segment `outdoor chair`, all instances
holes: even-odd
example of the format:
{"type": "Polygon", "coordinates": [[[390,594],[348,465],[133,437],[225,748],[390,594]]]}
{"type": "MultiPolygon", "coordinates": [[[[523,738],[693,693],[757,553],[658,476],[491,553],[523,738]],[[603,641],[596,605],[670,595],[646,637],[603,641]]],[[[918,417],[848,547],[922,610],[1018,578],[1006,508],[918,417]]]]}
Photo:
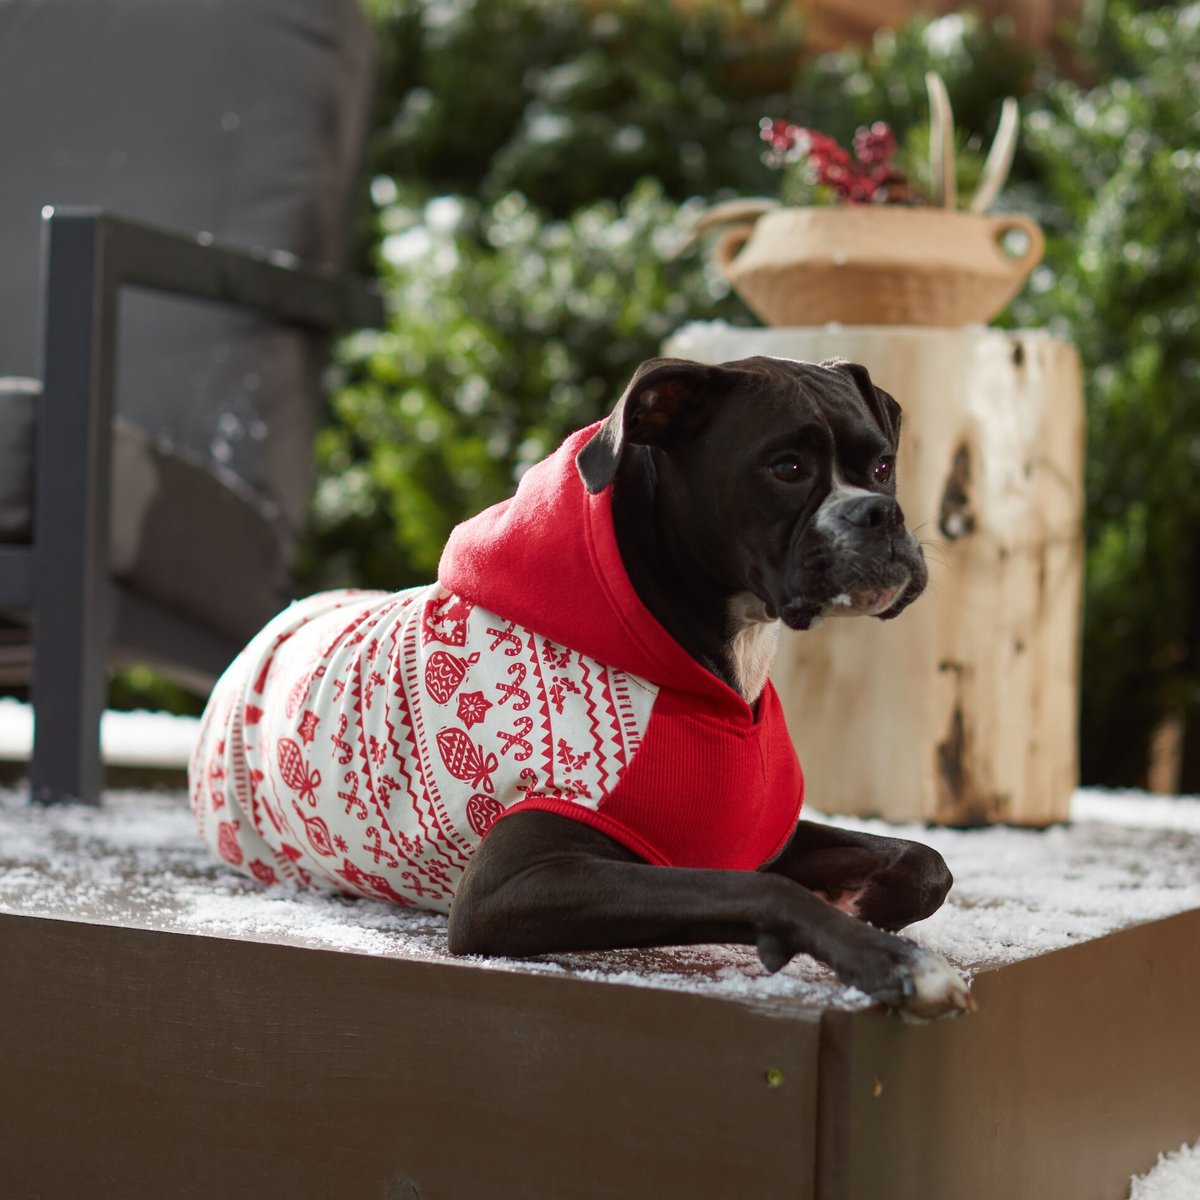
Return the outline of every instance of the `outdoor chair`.
{"type": "Polygon", "coordinates": [[[30,681],[36,723],[30,785],[35,800],[97,799],[102,781],[98,730],[112,664],[140,660],[197,689],[206,689],[244,642],[290,599],[289,573],[313,483],[313,443],[330,332],[380,322],[380,301],[363,283],[338,273],[373,92],[374,47],[362,12],[348,0],[0,0],[0,684],[30,681]]]}

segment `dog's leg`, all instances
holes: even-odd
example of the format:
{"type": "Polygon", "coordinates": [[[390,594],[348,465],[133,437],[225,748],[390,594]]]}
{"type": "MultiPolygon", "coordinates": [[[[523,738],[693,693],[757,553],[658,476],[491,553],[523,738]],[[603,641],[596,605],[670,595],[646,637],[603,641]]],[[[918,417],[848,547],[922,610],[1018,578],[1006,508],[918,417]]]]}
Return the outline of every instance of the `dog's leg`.
{"type": "Polygon", "coordinates": [[[891,932],[930,916],[941,906],[954,880],[942,856],[929,847],[916,842],[849,831],[801,821],[786,848],[764,869],[793,879],[844,912],[891,932]]]}
{"type": "MultiPolygon", "coordinates": [[[[787,847],[763,870],[785,875],[837,910],[891,932],[930,916],[941,906],[954,881],[943,857],[930,847],[908,840],[871,835],[801,821],[787,847]]],[[[919,1002],[934,1014],[943,998],[953,1007],[974,1007],[959,976],[939,954],[915,946],[914,977],[919,1002]]]]}
{"type": "Polygon", "coordinates": [[[932,968],[943,961],[914,945],[844,914],[783,873],[670,868],[647,865],[603,833],[554,814],[533,811],[505,817],[489,832],[464,875],[451,910],[449,938],[452,953],[524,956],[555,952],[720,942],[754,945],[767,969],[778,970],[798,953],[807,953],[830,966],[842,980],[884,1003],[926,1018],[970,1007],[967,989],[947,965],[945,978],[932,968]]]}

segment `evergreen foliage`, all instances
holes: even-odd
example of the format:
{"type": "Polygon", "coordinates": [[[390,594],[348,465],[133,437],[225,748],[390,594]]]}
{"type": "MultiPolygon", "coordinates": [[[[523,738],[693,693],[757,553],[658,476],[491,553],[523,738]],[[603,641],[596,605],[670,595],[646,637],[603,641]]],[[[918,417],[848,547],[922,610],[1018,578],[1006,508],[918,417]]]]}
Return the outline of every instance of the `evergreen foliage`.
{"type": "Polygon", "coordinates": [[[1143,781],[1149,736],[1165,715],[1185,716],[1188,726],[1184,787],[1200,789],[1200,3],[1146,12],[1115,4],[1088,37],[1093,87],[1057,81],[1028,121],[1026,135],[1042,173],[1041,186],[1055,204],[1047,266],[1015,311],[1021,321],[1048,326],[1077,344],[1085,367],[1089,433],[1087,465],[1087,585],[1083,669],[1083,769],[1085,778],[1133,786],[1143,781]]]}

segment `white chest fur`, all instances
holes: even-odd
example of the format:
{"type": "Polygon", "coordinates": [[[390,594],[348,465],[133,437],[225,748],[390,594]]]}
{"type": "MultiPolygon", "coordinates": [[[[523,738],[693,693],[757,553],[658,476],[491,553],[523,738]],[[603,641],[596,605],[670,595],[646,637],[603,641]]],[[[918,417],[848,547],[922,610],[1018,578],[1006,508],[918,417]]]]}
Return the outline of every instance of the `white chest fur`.
{"type": "Polygon", "coordinates": [[[762,601],[748,594],[736,597],[730,602],[729,611],[732,637],[728,647],[737,690],[750,703],[755,702],[763,690],[776,651],[780,629],[780,621],[767,617],[762,601]]]}

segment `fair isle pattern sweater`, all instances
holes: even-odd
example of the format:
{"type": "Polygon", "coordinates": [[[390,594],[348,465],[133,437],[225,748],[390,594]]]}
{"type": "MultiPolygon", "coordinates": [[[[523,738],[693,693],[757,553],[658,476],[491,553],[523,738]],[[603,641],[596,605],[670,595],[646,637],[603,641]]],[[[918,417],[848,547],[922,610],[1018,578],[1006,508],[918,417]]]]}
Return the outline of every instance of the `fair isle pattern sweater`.
{"type": "Polygon", "coordinates": [[[524,801],[555,800],[596,812],[639,748],[657,690],[435,587],[398,593],[325,593],[291,606],[258,637],[220,684],[209,709],[192,778],[192,801],[204,837],[226,861],[268,883],[278,879],[447,911],[458,877],[497,816],[524,801]]]}
{"type": "Polygon", "coordinates": [[[209,702],[191,765],[191,799],[200,834],[229,865],[268,884],[282,882],[447,911],[472,854],[495,821],[522,808],[547,811],[591,825],[657,865],[755,869],[783,848],[798,820],[804,785],[777,697],[769,682],[754,708],[688,656],[641,604],[621,564],[612,525],[610,492],[589,497],[578,478],[573,459],[595,428],[582,431],[525,476],[515,497],[457,528],[449,543],[434,586],[397,593],[329,592],[294,604],[268,625],[224,673],[209,702]]]}

